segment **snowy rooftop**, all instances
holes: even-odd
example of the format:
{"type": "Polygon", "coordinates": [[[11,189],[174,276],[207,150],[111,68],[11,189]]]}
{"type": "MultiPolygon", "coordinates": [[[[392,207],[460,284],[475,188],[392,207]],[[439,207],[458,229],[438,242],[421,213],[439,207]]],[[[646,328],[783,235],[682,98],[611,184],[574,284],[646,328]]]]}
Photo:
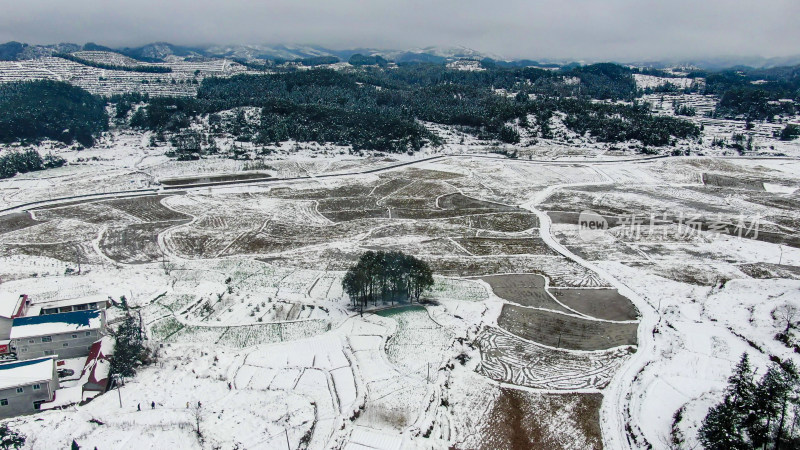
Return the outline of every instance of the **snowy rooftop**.
{"type": "Polygon", "coordinates": [[[14,319],[10,338],[14,339],[71,332],[83,330],[98,329],[102,327],[102,319],[101,312],[97,310],[90,310],[40,316],[26,317],[14,319]]]}
{"type": "Polygon", "coordinates": [[[39,315],[42,309],[63,307],[67,306],[82,305],[93,303],[101,304],[108,301],[109,295],[99,294],[95,295],[75,298],[46,301],[38,301],[34,299],[33,303],[29,308],[26,314],[30,316],[35,316],[39,315]]]}
{"type": "Polygon", "coordinates": [[[16,314],[19,309],[21,300],[21,295],[18,293],[13,293],[2,292],[0,295],[0,317],[4,317],[9,318],[16,314]]]}
{"type": "Polygon", "coordinates": [[[54,357],[45,357],[43,358],[0,364],[0,389],[5,389],[17,386],[29,384],[39,381],[48,381],[52,378],[55,361],[54,357]]]}
{"type": "Polygon", "coordinates": [[[85,390],[99,390],[104,391],[108,383],[110,369],[109,356],[113,353],[114,345],[113,337],[105,336],[91,346],[89,355],[85,358],[85,364],[81,372],[80,381],[85,390]]]}

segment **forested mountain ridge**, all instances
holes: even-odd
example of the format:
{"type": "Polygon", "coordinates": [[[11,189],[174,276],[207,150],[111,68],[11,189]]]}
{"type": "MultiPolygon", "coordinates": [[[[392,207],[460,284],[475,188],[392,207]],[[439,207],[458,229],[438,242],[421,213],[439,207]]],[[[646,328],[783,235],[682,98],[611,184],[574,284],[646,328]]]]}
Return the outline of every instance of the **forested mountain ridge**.
{"type": "MultiPolygon", "coordinates": [[[[50,139],[91,145],[95,136],[109,127],[104,105],[114,106],[117,126],[155,131],[162,141],[174,135],[198,131],[197,124],[206,124],[204,143],[210,134],[221,132],[218,113],[244,107],[259,108],[255,122],[226,123],[225,130],[237,140],[265,147],[287,141],[327,143],[351,148],[356,151],[371,150],[393,153],[418,151],[426,146],[436,147],[443,142],[435,126],[453,127],[486,143],[518,144],[522,136],[545,139],[553,139],[554,120],[572,134],[604,143],[638,141],[640,151],[651,152],[651,148],[669,146],[683,140],[696,141],[702,132],[698,126],[682,117],[696,113],[689,108],[677,108],[675,115],[655,115],[651,106],[638,100],[649,89],[638,88],[636,76],[675,77],[672,73],[650,68],[633,68],[611,63],[554,68],[520,67],[485,59],[469,63],[477,70],[466,70],[444,63],[392,63],[380,57],[355,54],[349,58],[356,64],[336,63],[339,58],[326,56],[308,57],[305,63],[258,68],[233,76],[207,76],[200,81],[195,95],[178,97],[152,97],[135,93],[102,99],[68,84],[48,81],[0,85],[0,91],[5,92],[6,127],[0,137],[5,142],[50,139]],[[25,97],[10,94],[21,89],[28,90],[25,97]]],[[[775,114],[793,114],[800,90],[797,68],[689,73],[686,78],[706,80],[683,89],[687,92],[712,94],[721,98],[713,114],[722,117],[743,117],[749,120],[771,120],[775,114]]],[[[146,65],[125,67],[130,72],[155,70],[169,74],[167,65],[146,65]]],[[[82,65],[81,58],[63,54],[65,58],[82,65]]],[[[107,63],[88,62],[117,70],[107,63]]],[[[97,52],[104,47],[90,44],[97,52]]]]}
{"type": "Polygon", "coordinates": [[[618,65],[603,64],[558,71],[529,68],[495,68],[479,71],[450,70],[443,65],[414,63],[387,69],[378,66],[366,66],[352,70],[321,69],[204,79],[195,98],[171,98],[153,99],[132,121],[132,126],[159,131],[176,132],[187,126],[190,118],[245,106],[262,108],[260,126],[245,131],[244,139],[264,144],[289,139],[352,145],[354,149],[371,149],[392,152],[415,151],[427,143],[437,145],[437,137],[419,124],[419,121],[459,127],[481,139],[512,143],[519,142],[519,132],[508,124],[512,122],[524,127],[535,127],[540,137],[549,138],[549,120],[556,111],[566,114],[565,125],[579,134],[591,133],[603,142],[617,142],[636,138],[649,146],[667,145],[671,140],[697,137],[699,129],[683,120],[669,117],[653,118],[647,108],[635,105],[597,103],[596,100],[634,100],[638,94],[631,70],[618,65]],[[529,115],[537,116],[536,124],[530,124],[529,115]],[[515,97],[500,92],[518,92],[515,97]]]}
{"type": "Polygon", "coordinates": [[[46,138],[67,143],[77,142],[85,146],[91,146],[94,141],[94,135],[108,128],[108,117],[105,110],[106,100],[90,94],[84,90],[64,82],[43,80],[39,81],[0,84],[0,142],[27,141],[35,141],[46,138]]]}

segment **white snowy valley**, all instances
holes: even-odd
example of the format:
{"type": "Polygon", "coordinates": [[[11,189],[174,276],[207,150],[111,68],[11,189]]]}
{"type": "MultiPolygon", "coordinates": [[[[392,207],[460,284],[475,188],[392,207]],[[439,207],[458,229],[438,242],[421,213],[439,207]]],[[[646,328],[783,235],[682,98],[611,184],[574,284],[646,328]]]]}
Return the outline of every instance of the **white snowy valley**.
{"type": "MultiPolygon", "coordinates": [[[[785,317],[800,306],[800,141],[776,138],[786,122],[749,121],[704,117],[716,100],[699,94],[650,94],[644,96],[657,113],[673,117],[673,105],[690,105],[700,113],[685,120],[704,127],[701,137],[678,141],[680,157],[668,145],[642,155],[636,142],[609,144],[569,130],[558,112],[550,119],[551,138],[539,138],[520,126],[518,144],[490,143],[442,124],[420,123],[443,139],[441,144],[403,153],[356,152],[343,145],[284,141],[259,154],[256,145],[220,133],[215,142],[221,153],[184,162],[167,156],[173,145],[150,132],[112,124],[91,148],[46,141],[29,147],[64,158],[62,166],[0,179],[0,300],[26,298],[32,308],[80,299],[107,302],[101,332],[109,337],[130,316],[140,325],[148,358],[102,392],[86,395],[85,356],[66,359],[53,402],[42,402],[40,411],[2,420],[27,438],[23,448],[152,449],[576,449],[701,448],[698,431],[710,408],[720,403],[734,368],[745,353],[759,378],[774,361],[800,361],[796,331],[800,316],[785,317]],[[419,298],[370,301],[361,311],[342,285],[346,273],[367,251],[403,252],[429,264],[434,282],[419,298]],[[744,156],[716,140],[747,132],[752,145],[744,156]],[[248,158],[227,158],[234,148],[248,158]]],[[[61,77],[79,63],[46,57],[38,62],[2,63],[0,73],[14,82],[35,64],[43,65],[42,78],[61,77]]],[[[102,95],[127,90],[112,75],[98,82],[95,67],[78,73],[75,83],[102,95]]],[[[245,72],[244,66],[206,63],[174,70],[188,81],[202,70],[245,72]]],[[[673,82],[686,89],[692,80],[636,75],[641,89],[673,82]]],[[[195,92],[196,85],[152,82],[147,88],[153,96],[183,89],[195,92]]],[[[236,116],[257,124],[259,108],[238,108],[218,114],[224,122],[236,116]]],[[[21,360],[24,340],[15,317],[11,337],[21,360]]],[[[189,126],[202,131],[210,118],[202,115],[189,126]]],[[[3,151],[27,147],[3,143],[3,151]]]]}

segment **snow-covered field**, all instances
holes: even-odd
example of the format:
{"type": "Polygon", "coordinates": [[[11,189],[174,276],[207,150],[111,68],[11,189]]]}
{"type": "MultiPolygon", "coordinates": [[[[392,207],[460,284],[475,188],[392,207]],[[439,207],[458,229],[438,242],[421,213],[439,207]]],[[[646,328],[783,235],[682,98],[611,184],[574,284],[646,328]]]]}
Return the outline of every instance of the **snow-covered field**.
{"type": "MultiPolygon", "coordinates": [[[[39,149],[63,155],[70,163],[62,168],[20,175],[0,182],[0,293],[49,300],[101,295],[124,297],[140,313],[157,359],[118,389],[84,404],[8,420],[29,437],[28,448],[66,448],[74,438],[83,448],[529,448],[667,448],[675,431],[682,434],[688,447],[697,444],[696,430],[743,351],[762,372],[772,357],[797,360],[797,353],[774,339],[778,327],[770,313],[785,302],[800,306],[800,163],[793,159],[694,156],[645,159],[568,136],[524,148],[519,159],[504,159],[448,129],[444,149],[427,149],[419,155],[358,156],[334,147],[289,143],[263,160],[268,181],[164,190],[163,179],[252,172],[246,162],[220,158],[178,163],[164,156],[165,147],[149,147],[147,135],[113,130],[93,148],[81,151],[45,142],[39,149]],[[429,261],[437,281],[419,306],[380,304],[360,316],[340,287],[344,271],[367,249],[401,250],[429,261]],[[610,227],[586,239],[577,226],[580,212],[591,209],[606,218],[610,227]],[[735,226],[744,217],[751,233],[739,238],[735,226]],[[700,224],[697,230],[686,229],[689,217],[700,224]],[[758,219],[759,236],[752,235],[753,219],[758,219]],[[681,408],[682,419],[673,425],[673,415],[681,408]]],[[[708,119],[706,133],[728,133],[743,123],[708,119]]],[[[800,154],[797,143],[769,144],[771,153],[800,154]]],[[[771,124],[755,128],[767,143],[771,124]]],[[[111,323],[122,314],[115,306],[108,311],[111,323]]]]}

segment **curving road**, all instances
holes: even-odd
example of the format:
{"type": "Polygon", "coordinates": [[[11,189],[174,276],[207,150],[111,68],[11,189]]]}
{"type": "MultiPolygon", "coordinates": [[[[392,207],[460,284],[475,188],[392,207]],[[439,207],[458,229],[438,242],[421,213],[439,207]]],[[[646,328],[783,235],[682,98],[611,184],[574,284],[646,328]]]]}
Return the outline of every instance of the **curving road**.
{"type": "MultiPolygon", "coordinates": [[[[454,154],[435,156],[368,170],[334,174],[313,175],[287,178],[273,178],[190,184],[160,189],[143,189],[97,194],[84,194],[22,204],[0,210],[0,213],[22,211],[31,207],[56,206],[61,204],[117,198],[154,195],[168,191],[174,193],[189,189],[248,184],[266,184],[353,176],[376,173],[451,157],[484,158],[511,163],[529,164],[586,166],[591,168],[603,177],[604,181],[584,183],[567,183],[549,186],[538,192],[527,202],[519,206],[534,213],[539,221],[540,236],[552,249],[567,258],[598,274],[636,305],[641,314],[640,324],[637,331],[638,351],[627,360],[604,391],[604,398],[601,410],[601,423],[605,448],[632,449],[641,445],[631,441],[628,428],[638,429],[629,410],[631,393],[629,389],[636,376],[655,354],[655,344],[652,332],[658,321],[659,312],[647,299],[641,297],[607,271],[573,253],[554,238],[551,232],[551,217],[536,207],[560,188],[612,184],[616,181],[603,172],[598,166],[619,163],[644,163],[671,158],[687,159],[693,157],[674,157],[664,156],[619,160],[582,160],[570,161],[506,159],[487,155],[454,154]]],[[[718,159],[797,160],[799,158],[779,157],[734,157],[724,158],[702,157],[718,159]]]]}

